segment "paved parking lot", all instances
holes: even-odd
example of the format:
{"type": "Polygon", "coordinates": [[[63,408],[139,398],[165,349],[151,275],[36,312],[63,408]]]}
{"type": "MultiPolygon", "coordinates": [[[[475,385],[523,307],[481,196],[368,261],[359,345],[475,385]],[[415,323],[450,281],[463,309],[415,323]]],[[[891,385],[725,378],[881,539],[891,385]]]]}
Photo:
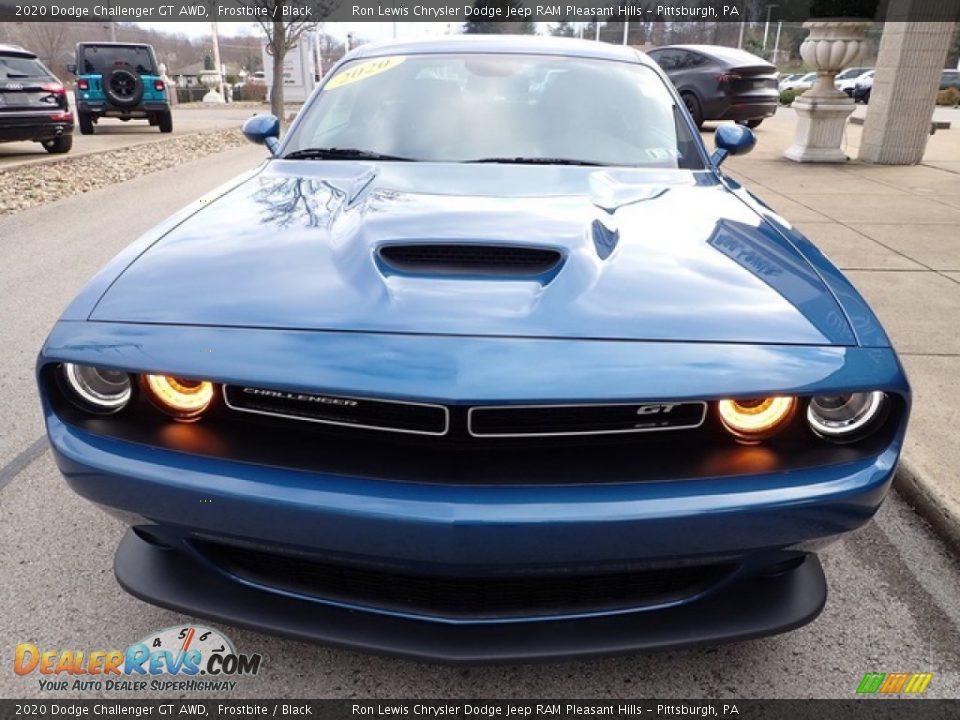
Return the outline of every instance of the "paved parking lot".
{"type": "MultiPolygon", "coordinates": [[[[787,635],[722,647],[571,663],[499,667],[451,668],[372,657],[222,627],[240,651],[264,654],[263,673],[240,684],[236,697],[602,697],[851,697],[864,672],[922,671],[935,673],[927,695],[960,698],[960,569],[956,557],[895,494],[888,500],[875,521],[827,551],[824,559],[831,590],[826,612],[813,624],[787,635]]],[[[155,630],[191,620],[134,600],[119,589],[112,578],[112,555],[123,529],[114,521],[67,490],[45,448],[32,375],[34,356],[55,318],[87,277],[135,236],[199,194],[260,161],[262,148],[239,148],[126,183],[0,219],[0,320],[4,341],[0,353],[0,396],[6,420],[0,427],[0,510],[0,652],[10,655],[16,642],[33,642],[46,648],[120,648],[155,630]]],[[[0,672],[0,697],[42,696],[35,678],[20,678],[7,670],[0,672]]],[[[783,118],[760,127],[760,142],[782,130],[783,118]]],[[[790,218],[792,206],[785,202],[783,212],[790,218]]]]}
{"type": "MultiPolygon", "coordinates": [[[[110,150],[213,129],[238,128],[247,118],[256,113],[269,112],[265,105],[262,110],[248,107],[235,107],[227,105],[221,108],[205,106],[192,107],[180,106],[174,108],[174,133],[164,135],[144,120],[133,120],[126,122],[114,119],[103,119],[96,125],[94,135],[82,136],[77,128],[74,133],[74,145],[68,157],[86,153],[110,150]]],[[[0,143],[0,169],[18,165],[62,159],[64,155],[49,155],[39,143],[27,142],[0,143]]]]}

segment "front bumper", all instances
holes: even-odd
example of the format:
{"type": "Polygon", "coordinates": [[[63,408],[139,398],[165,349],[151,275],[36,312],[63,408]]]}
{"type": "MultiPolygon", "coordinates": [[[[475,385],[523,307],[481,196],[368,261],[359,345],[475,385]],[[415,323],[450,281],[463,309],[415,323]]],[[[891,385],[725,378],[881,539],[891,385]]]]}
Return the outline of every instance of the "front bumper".
{"type": "Polygon", "coordinates": [[[877,459],[807,472],[601,486],[497,487],[422,485],[342,477],[223,461],[133,445],[92,435],[47,416],[56,461],[73,489],[138,529],[124,540],[116,559],[116,575],[123,588],[148,602],[254,629],[355,648],[453,662],[473,662],[595,654],[725,642],[790,630],[814,619],[824,604],[826,590],[817,559],[812,554],[798,567],[767,578],[772,568],[790,563],[870,519],[888,490],[899,448],[890,448],[877,459]],[[568,573],[723,563],[735,570],[707,588],[670,601],[606,610],[467,619],[301,593],[237,575],[198,548],[198,540],[265,548],[280,555],[314,553],[345,568],[373,567],[391,574],[409,572],[456,579],[459,575],[568,573]]]}
{"type": "MultiPolygon", "coordinates": [[[[265,631],[389,653],[464,662],[613,652],[725,641],[788,630],[814,618],[826,593],[817,560],[808,553],[871,519],[889,488],[906,426],[906,411],[888,443],[856,459],[800,469],[753,465],[737,474],[704,471],[686,479],[624,478],[612,483],[600,462],[595,480],[502,484],[389,479],[334,470],[300,469],[203,454],[204,423],[170,428],[203,438],[195,453],[110,437],[62,421],[44,395],[45,421],[56,461],[72,489],[135,527],[116,556],[117,579],[132,593],[150,602],[265,631]],[[733,569],[714,583],[668,601],[545,612],[539,607],[508,615],[463,616],[301,591],[239,573],[202,548],[204,542],[248,548],[284,557],[311,557],[348,570],[361,568],[389,576],[440,578],[449,586],[465,578],[583,576],[720,564],[733,569]]],[[[48,340],[39,364],[68,361],[149,370],[266,386],[375,397],[394,397],[474,404],[529,401],[576,402],[598,397],[676,399],[766,392],[756,378],[794,395],[879,386],[908,400],[910,391],[890,348],[767,346],[649,343],[465,338],[147,326],[62,321],[48,340]],[[410,372],[384,372],[384,363],[410,372]]]]}

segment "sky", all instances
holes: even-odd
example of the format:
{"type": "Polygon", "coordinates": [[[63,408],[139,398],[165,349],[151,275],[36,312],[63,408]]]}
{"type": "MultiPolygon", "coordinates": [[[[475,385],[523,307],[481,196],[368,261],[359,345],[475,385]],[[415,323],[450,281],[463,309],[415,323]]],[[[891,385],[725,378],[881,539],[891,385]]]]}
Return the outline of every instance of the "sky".
{"type": "MultiPolygon", "coordinates": [[[[344,40],[348,32],[353,32],[358,36],[370,41],[391,39],[396,28],[396,36],[400,38],[410,38],[444,34],[448,28],[448,23],[410,22],[393,23],[389,22],[326,22],[324,26],[324,32],[344,40]]],[[[211,31],[209,22],[141,22],[137,25],[163,31],[185,34],[192,37],[208,36],[211,31]]],[[[260,34],[259,25],[254,22],[220,22],[217,29],[221,35],[260,34]]]]}

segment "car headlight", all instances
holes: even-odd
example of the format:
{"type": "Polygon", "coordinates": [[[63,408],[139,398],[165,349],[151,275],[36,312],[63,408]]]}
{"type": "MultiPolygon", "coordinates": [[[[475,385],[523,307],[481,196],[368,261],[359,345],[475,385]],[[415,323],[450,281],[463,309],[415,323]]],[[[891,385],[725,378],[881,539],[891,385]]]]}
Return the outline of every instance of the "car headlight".
{"type": "Polygon", "coordinates": [[[881,391],[864,392],[818,396],[813,397],[808,405],[807,419],[814,432],[823,437],[836,440],[853,440],[863,436],[880,416],[886,400],[886,394],[881,391]]]}
{"type": "Polygon", "coordinates": [[[754,442],[770,436],[783,427],[793,415],[796,404],[796,398],[788,396],[745,399],[730,399],[718,401],[718,409],[721,420],[726,429],[743,442],[754,442]]]}
{"type": "Polygon", "coordinates": [[[178,420],[192,420],[198,418],[210,405],[214,396],[214,388],[212,383],[208,381],[185,379],[171,376],[146,374],[142,376],[142,382],[151,401],[160,409],[178,420]]]}
{"type": "Polygon", "coordinates": [[[104,414],[116,412],[122,409],[130,401],[132,385],[129,374],[120,371],[70,363],[63,363],[62,368],[63,376],[72,394],[73,401],[87,411],[104,414]]]}

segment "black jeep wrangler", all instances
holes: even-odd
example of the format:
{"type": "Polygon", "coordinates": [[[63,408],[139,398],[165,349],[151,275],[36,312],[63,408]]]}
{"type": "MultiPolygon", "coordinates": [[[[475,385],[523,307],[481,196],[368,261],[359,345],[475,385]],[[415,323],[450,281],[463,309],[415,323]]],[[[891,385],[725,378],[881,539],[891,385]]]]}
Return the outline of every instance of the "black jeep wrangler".
{"type": "Polygon", "coordinates": [[[93,126],[101,117],[111,117],[126,121],[133,119],[148,119],[150,126],[158,126],[162,133],[172,132],[172,117],[167,89],[161,75],[153,48],[146,44],[97,42],[80,42],[76,48],[76,64],[68,68],[77,76],[76,91],[77,121],[81,134],[88,135],[94,132],[93,126]]]}

